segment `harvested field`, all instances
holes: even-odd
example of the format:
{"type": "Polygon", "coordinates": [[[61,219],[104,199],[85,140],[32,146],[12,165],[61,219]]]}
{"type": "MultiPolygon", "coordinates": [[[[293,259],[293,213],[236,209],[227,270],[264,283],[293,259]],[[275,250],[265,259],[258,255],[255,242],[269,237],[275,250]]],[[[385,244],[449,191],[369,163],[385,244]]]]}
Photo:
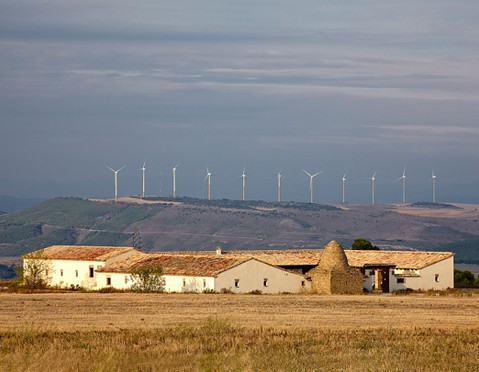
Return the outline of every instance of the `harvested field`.
{"type": "Polygon", "coordinates": [[[218,317],[226,319],[234,326],[246,327],[269,327],[295,329],[320,328],[324,329],[371,328],[377,327],[400,328],[429,327],[442,329],[479,327],[479,296],[467,297],[422,296],[384,296],[378,295],[346,296],[266,295],[257,296],[251,295],[160,294],[110,293],[72,293],[23,294],[0,294],[0,330],[15,330],[29,325],[50,330],[73,331],[80,330],[149,329],[182,325],[193,326],[211,317],[218,317]]]}
{"type": "Polygon", "coordinates": [[[464,297],[428,296],[383,296],[379,295],[335,296],[280,295],[276,296],[183,294],[81,293],[8,294],[0,294],[0,365],[4,371],[45,370],[199,370],[212,371],[235,370],[243,371],[350,370],[477,370],[479,366],[479,296],[464,297]]]}

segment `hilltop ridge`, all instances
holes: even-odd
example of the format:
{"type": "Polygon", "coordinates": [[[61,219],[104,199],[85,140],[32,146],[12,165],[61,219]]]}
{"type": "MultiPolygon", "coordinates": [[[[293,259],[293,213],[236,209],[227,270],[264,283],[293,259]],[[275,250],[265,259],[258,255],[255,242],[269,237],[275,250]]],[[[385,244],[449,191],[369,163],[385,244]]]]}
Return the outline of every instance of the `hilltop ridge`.
{"type": "Polygon", "coordinates": [[[475,205],[463,205],[419,203],[408,205],[379,205],[374,206],[346,204],[317,204],[290,202],[237,201],[225,199],[211,201],[191,198],[148,198],[144,200],[132,197],[122,199],[116,203],[110,200],[91,200],[75,198],[57,198],[45,201],[25,209],[0,216],[0,256],[17,256],[30,251],[55,244],[110,245],[132,245],[132,237],[136,229],[140,235],[145,251],[213,250],[219,244],[225,249],[285,249],[322,247],[331,240],[336,239],[347,248],[356,237],[363,237],[371,240],[382,249],[448,250],[456,253],[456,262],[479,263],[479,213],[475,205]]]}

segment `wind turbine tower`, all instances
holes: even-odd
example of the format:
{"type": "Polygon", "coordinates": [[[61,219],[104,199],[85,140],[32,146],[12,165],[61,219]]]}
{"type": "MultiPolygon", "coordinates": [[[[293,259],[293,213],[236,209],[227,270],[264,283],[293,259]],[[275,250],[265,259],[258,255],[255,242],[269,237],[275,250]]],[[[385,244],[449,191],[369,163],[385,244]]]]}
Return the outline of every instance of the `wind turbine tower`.
{"type": "Polygon", "coordinates": [[[435,174],[434,169],[432,172],[432,189],[433,203],[436,203],[436,184],[437,176],[435,174]]]}
{"type": "Polygon", "coordinates": [[[403,173],[401,177],[400,177],[395,181],[401,180],[402,178],[403,190],[403,204],[406,204],[406,168],[404,167],[403,173]]]}
{"type": "Polygon", "coordinates": [[[375,203],[375,177],[376,173],[375,171],[371,178],[372,194],[372,205],[376,204],[375,203]]]}
{"type": "Polygon", "coordinates": [[[309,190],[310,188],[310,202],[312,205],[313,201],[313,181],[314,177],[315,177],[322,173],[322,171],[319,172],[314,174],[313,175],[308,172],[307,171],[303,169],[303,172],[310,177],[309,190]]]}
{"type": "Polygon", "coordinates": [[[107,168],[111,170],[114,174],[114,196],[115,202],[118,201],[118,174],[121,170],[125,168],[127,166],[124,166],[120,168],[117,170],[115,170],[110,167],[106,165],[107,168]]]}
{"type": "Polygon", "coordinates": [[[207,179],[208,191],[208,200],[211,200],[211,177],[212,173],[209,170],[207,166],[206,169],[207,173],[203,182],[205,182],[207,179]]]}
{"type": "Polygon", "coordinates": [[[172,170],[173,176],[173,198],[176,198],[176,172],[178,165],[175,165],[172,170]]]}
{"type": "Polygon", "coordinates": [[[277,175],[277,201],[280,202],[281,202],[281,179],[282,175],[280,170],[277,175]]]}
{"type": "Polygon", "coordinates": [[[346,199],[345,190],[346,192],[345,187],[346,177],[346,173],[345,173],[342,178],[342,203],[344,204],[346,199]]]}
{"type": "Polygon", "coordinates": [[[140,171],[142,171],[142,191],[141,196],[143,200],[145,197],[145,175],[146,167],[145,169],[146,163],[146,158],[145,161],[142,167],[141,169],[140,167],[140,171]]]}
{"type": "Polygon", "coordinates": [[[241,176],[242,180],[242,200],[245,201],[246,197],[245,191],[246,187],[246,179],[245,168],[244,168],[241,176]]]}

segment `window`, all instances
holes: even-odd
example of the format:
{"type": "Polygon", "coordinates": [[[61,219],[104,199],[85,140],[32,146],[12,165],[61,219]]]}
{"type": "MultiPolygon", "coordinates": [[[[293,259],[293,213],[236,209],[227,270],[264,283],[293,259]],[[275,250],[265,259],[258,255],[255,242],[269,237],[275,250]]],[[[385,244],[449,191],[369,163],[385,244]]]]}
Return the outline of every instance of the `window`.
{"type": "Polygon", "coordinates": [[[183,287],[186,287],[186,279],[183,279],[183,283],[182,281],[183,287]]]}
{"type": "Polygon", "coordinates": [[[125,276],[125,284],[127,284],[129,279],[128,280],[128,276],[125,276]]]}
{"type": "Polygon", "coordinates": [[[75,276],[78,277],[78,270],[75,270],[75,276]]]}
{"type": "Polygon", "coordinates": [[[439,282],[439,274],[435,274],[435,281],[438,282],[439,282]]]}
{"type": "Polygon", "coordinates": [[[301,286],[304,287],[305,285],[305,281],[303,281],[305,280],[301,281],[301,286]]]}
{"type": "Polygon", "coordinates": [[[397,282],[398,284],[402,284],[405,283],[405,279],[403,278],[397,278],[397,282]]]}
{"type": "Polygon", "coordinates": [[[106,277],[106,284],[107,286],[111,286],[111,277],[106,277]]]}
{"type": "Polygon", "coordinates": [[[63,269],[60,269],[60,276],[63,276],[63,269]]]}
{"type": "Polygon", "coordinates": [[[369,273],[370,276],[376,275],[375,274],[374,270],[370,270],[369,273]]]}
{"type": "Polygon", "coordinates": [[[238,288],[239,288],[239,279],[235,279],[235,287],[238,288]]]}
{"type": "Polygon", "coordinates": [[[206,279],[203,279],[203,288],[206,288],[206,279]]]}
{"type": "Polygon", "coordinates": [[[92,278],[94,277],[94,266],[90,266],[89,269],[89,277],[92,278]]]}
{"type": "Polygon", "coordinates": [[[263,286],[266,287],[267,287],[267,284],[268,280],[269,279],[265,278],[263,280],[263,286]]]}

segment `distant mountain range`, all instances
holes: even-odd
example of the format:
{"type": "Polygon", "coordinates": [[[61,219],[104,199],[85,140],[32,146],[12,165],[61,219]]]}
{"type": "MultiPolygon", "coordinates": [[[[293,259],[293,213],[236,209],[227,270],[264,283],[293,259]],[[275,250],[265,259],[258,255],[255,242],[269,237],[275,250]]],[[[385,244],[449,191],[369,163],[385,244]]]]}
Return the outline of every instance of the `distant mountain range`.
{"type": "Polygon", "coordinates": [[[382,249],[402,249],[443,250],[456,252],[456,262],[479,263],[479,213],[475,206],[425,203],[416,203],[405,206],[383,205],[372,206],[358,205],[326,205],[290,202],[274,203],[258,201],[207,200],[188,198],[150,198],[146,200],[127,198],[119,202],[89,200],[74,198],[56,198],[39,203],[31,207],[0,216],[0,257],[17,257],[25,253],[54,244],[121,245],[141,245],[144,250],[155,251],[214,250],[218,244],[225,249],[283,249],[321,247],[334,238],[345,247],[350,247],[355,238],[362,237],[370,240],[382,249]]]}

